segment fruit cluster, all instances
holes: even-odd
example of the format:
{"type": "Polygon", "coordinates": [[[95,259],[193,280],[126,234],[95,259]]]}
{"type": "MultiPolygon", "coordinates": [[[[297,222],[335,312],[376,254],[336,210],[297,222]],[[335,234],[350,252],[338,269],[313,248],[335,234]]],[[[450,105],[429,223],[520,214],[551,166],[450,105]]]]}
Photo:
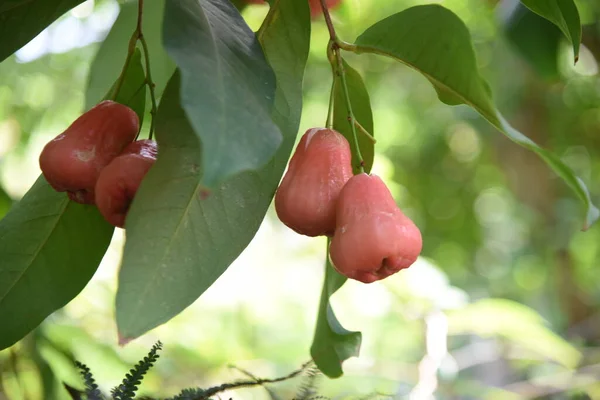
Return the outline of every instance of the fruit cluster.
{"type": "Polygon", "coordinates": [[[298,233],[311,237],[325,235],[331,237],[330,255],[333,266],[340,273],[349,278],[368,283],[383,279],[413,264],[421,252],[422,238],[419,229],[397,206],[389,190],[379,177],[364,173],[352,175],[350,145],[344,136],[335,130],[323,128],[314,128],[307,131],[301,139],[275,196],[275,207],[278,216],[283,223],[298,233]]]}
{"type": "Polygon", "coordinates": [[[117,227],[124,227],[125,219],[130,205],[145,175],[156,160],[157,152],[156,142],[149,140],[135,141],[139,128],[139,120],[137,114],[127,106],[108,100],[100,103],[79,117],[63,132],[45,146],[40,156],[40,167],[45,178],[54,189],[60,192],[67,192],[68,197],[73,201],[84,204],[96,204],[100,212],[108,222],[117,227]]]}

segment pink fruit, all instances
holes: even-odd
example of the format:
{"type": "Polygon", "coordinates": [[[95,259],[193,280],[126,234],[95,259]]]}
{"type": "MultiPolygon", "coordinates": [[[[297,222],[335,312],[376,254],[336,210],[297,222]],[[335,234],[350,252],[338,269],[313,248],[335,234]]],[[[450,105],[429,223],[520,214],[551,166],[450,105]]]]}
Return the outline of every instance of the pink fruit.
{"type": "Polygon", "coordinates": [[[422,250],[422,237],[418,228],[397,206],[389,190],[379,177],[363,173],[353,177],[346,183],[339,196],[337,207],[337,227],[330,246],[330,255],[332,263],[337,271],[347,277],[367,284],[387,277],[413,264],[422,250]]]}
{"type": "Polygon", "coordinates": [[[283,179],[275,196],[275,208],[278,216],[283,223],[298,233],[309,236],[332,235],[336,225],[336,212],[335,208],[340,190],[352,175],[350,146],[348,142],[342,134],[331,129],[321,128],[313,128],[306,132],[298,145],[283,179]]]}
{"type": "Polygon", "coordinates": [[[120,228],[124,227],[126,216],[137,191],[145,175],[156,160],[157,152],[156,142],[149,140],[141,140],[132,143],[117,157],[108,164],[101,172],[95,188],[95,199],[97,207],[106,220],[113,225],[120,228]]]}
{"type": "Polygon", "coordinates": [[[79,117],[63,132],[45,146],[39,160],[41,170],[48,183],[56,190],[60,192],[67,192],[70,199],[77,202],[90,204],[94,203],[94,188],[100,171],[130,143],[134,140],[138,132],[139,124],[138,117],[135,112],[126,106],[112,101],[103,101],[79,117]]]}

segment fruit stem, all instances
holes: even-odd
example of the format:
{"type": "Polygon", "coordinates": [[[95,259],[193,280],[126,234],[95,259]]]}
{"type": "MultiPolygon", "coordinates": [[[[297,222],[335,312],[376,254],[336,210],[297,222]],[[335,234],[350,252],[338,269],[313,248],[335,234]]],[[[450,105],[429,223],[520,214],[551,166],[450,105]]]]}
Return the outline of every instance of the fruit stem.
{"type": "Polygon", "coordinates": [[[151,101],[151,123],[149,131],[149,139],[153,139],[155,120],[157,110],[157,106],[155,92],[155,85],[152,79],[151,72],[150,59],[148,47],[147,43],[143,34],[142,25],[143,17],[142,19],[143,9],[143,0],[139,0],[138,19],[138,38],[142,46],[145,61],[146,83],[149,89],[151,101]]]}
{"type": "Polygon", "coordinates": [[[377,141],[376,138],[363,127],[358,120],[355,119],[354,122],[356,126],[362,134],[363,134],[368,137],[370,141],[374,144],[378,142],[377,141]]]}
{"type": "MultiPolygon", "coordinates": [[[[358,163],[357,167],[361,173],[364,173],[364,160],[359,146],[358,137],[356,130],[356,120],[353,113],[350,98],[343,61],[340,51],[341,46],[337,43],[345,43],[338,38],[325,0],[320,0],[321,6],[330,37],[327,53],[334,72],[334,82],[332,86],[332,92],[330,102],[330,114],[332,106],[333,92],[336,78],[335,76],[339,77],[341,82],[344,96],[348,113],[348,119],[354,140],[356,155],[358,159],[358,163]]],[[[327,123],[329,123],[329,114],[327,123]]]]}
{"type": "Polygon", "coordinates": [[[143,34],[142,24],[143,20],[143,14],[144,0],[138,0],[138,6],[137,23],[136,28],[130,39],[128,49],[127,57],[120,75],[112,98],[115,100],[123,84],[126,72],[128,68],[136,47],[137,41],[139,40],[141,44],[143,52],[145,64],[145,71],[146,75],[144,84],[148,86],[151,99],[151,123],[149,133],[149,139],[153,138],[155,118],[157,107],[155,92],[155,85],[152,79],[151,73],[149,52],[147,43],[143,34]]]}
{"type": "Polygon", "coordinates": [[[326,122],[326,128],[331,129],[332,129],[333,125],[333,116],[334,96],[336,79],[332,79],[332,83],[331,87],[328,111],[326,122]]]}
{"type": "Polygon", "coordinates": [[[332,82],[329,101],[327,118],[326,121],[326,128],[332,129],[333,125],[334,101],[335,92],[336,86],[336,78],[335,57],[333,53],[332,40],[327,47],[327,57],[331,65],[332,71],[332,82]]]}
{"type": "Polygon", "coordinates": [[[357,122],[352,109],[345,71],[341,54],[338,48],[337,49],[334,42],[333,45],[333,52],[335,55],[336,63],[335,72],[341,83],[348,113],[348,117],[347,118],[350,125],[354,141],[356,155],[358,159],[358,163],[357,167],[362,174],[364,171],[364,160],[359,146],[358,137],[356,130],[356,124],[357,122]]]}

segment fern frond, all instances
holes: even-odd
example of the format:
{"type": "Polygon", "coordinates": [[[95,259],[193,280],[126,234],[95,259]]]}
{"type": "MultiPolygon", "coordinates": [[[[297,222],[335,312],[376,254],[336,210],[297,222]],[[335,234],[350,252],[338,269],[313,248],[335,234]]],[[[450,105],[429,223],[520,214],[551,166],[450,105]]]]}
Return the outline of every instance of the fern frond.
{"type": "Polygon", "coordinates": [[[197,388],[199,389],[185,389],[178,395],[172,398],[166,399],[169,400],[195,400],[202,399],[206,392],[205,390],[201,389],[197,388]]]}
{"type": "Polygon", "coordinates": [[[294,398],[296,400],[314,400],[318,399],[317,394],[317,386],[318,380],[321,376],[321,372],[315,365],[311,365],[310,367],[306,369],[305,376],[294,398]]]}
{"type": "Polygon", "coordinates": [[[162,344],[159,340],[152,348],[146,357],[145,357],[127,373],[125,378],[119,386],[113,388],[111,392],[113,399],[118,400],[129,400],[134,399],[135,394],[144,376],[157,360],[159,357],[158,351],[162,349],[162,344]]]}
{"type": "Polygon", "coordinates": [[[83,378],[86,390],[85,391],[88,400],[102,400],[103,398],[102,394],[99,389],[98,385],[96,384],[92,374],[90,368],[84,364],[77,361],[76,360],[75,364],[83,378]]]}

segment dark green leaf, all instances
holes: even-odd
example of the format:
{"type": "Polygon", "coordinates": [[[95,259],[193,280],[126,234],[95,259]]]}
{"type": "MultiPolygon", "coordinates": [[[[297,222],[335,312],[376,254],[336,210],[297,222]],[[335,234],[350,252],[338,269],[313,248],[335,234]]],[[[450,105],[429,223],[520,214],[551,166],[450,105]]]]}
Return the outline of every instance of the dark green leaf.
{"type": "MultiPolygon", "coordinates": [[[[373,128],[373,119],[370,102],[369,94],[359,73],[351,67],[344,60],[344,69],[346,73],[346,79],[353,112],[356,119],[371,135],[374,135],[373,128]]],[[[348,112],[342,86],[341,80],[338,76],[336,80],[334,100],[334,114],[333,125],[334,129],[343,134],[349,141],[352,151],[352,164],[355,175],[360,172],[360,164],[355,149],[355,143],[350,124],[348,121],[348,112]]],[[[364,168],[366,172],[370,172],[374,159],[374,143],[365,135],[357,129],[358,140],[364,163],[364,168]]]]}
{"type": "Polygon", "coordinates": [[[329,300],[332,295],[346,282],[347,278],[339,274],[332,266],[329,259],[328,249],[325,270],[325,279],[321,296],[315,334],[311,348],[311,355],[318,368],[326,375],[331,378],[340,377],[343,373],[342,366],[342,362],[351,357],[359,355],[362,338],[361,332],[352,332],[347,330],[341,326],[334,313],[329,300]]]}
{"type": "Polygon", "coordinates": [[[0,223],[0,320],[2,324],[0,331],[0,349],[10,346],[27,334],[53,312],[66,304],[81,291],[94,274],[109,244],[114,229],[104,220],[95,207],[78,204],[68,200],[66,194],[55,192],[41,176],[21,201],[17,203],[0,223]]]}
{"type": "MultiPolygon", "coordinates": [[[[136,26],[138,6],[137,0],[122,4],[119,15],[106,38],[98,51],[90,68],[86,93],[86,109],[90,108],[100,101],[118,78],[121,72],[127,55],[129,40],[136,26]]],[[[144,2],[143,23],[143,31],[149,50],[152,78],[156,86],[155,91],[157,96],[161,95],[168,80],[173,73],[175,66],[173,62],[168,56],[162,45],[162,33],[160,28],[163,18],[165,0],[153,0],[144,2]]]]}
{"type": "Polygon", "coordinates": [[[272,117],[284,134],[284,141],[271,162],[257,172],[246,172],[229,178],[207,197],[201,185],[200,148],[199,143],[180,104],[179,77],[174,77],[164,94],[158,111],[156,131],[160,150],[157,162],[147,175],[133,203],[127,221],[127,239],[123,261],[120,271],[116,307],[117,323],[122,340],[134,338],[172,318],[194,301],[222,274],[253,238],[268,208],[286,165],[295,141],[300,119],[302,102],[302,81],[309,48],[310,24],[308,4],[302,1],[279,1],[272,7],[258,35],[269,63],[276,73],[277,89],[272,117]]]}
{"type": "Polygon", "coordinates": [[[491,98],[489,87],[479,74],[469,32],[463,22],[452,12],[439,5],[425,5],[410,8],[380,21],[368,29],[357,39],[358,51],[376,53],[392,57],[424,74],[435,87],[441,101],[451,105],[466,104],[472,107],[500,131],[516,143],[538,154],[569,186],[579,197],[584,205],[586,215],[583,229],[586,229],[600,217],[600,211],[592,204],[588,190],[584,183],[554,154],[540,147],[509,124],[496,109],[491,98]]]}
{"type": "Polygon", "coordinates": [[[41,32],[49,25],[59,17],[74,7],[83,2],[83,0],[63,0],[59,1],[37,0],[5,0],[0,3],[0,47],[0,62],[5,59],[26,44],[41,32]]]}
{"type": "Polygon", "coordinates": [[[537,14],[545,18],[557,26],[571,43],[574,51],[575,63],[578,60],[582,31],[578,9],[573,0],[521,0],[521,3],[537,14]]]}
{"type": "MultiPolygon", "coordinates": [[[[120,103],[128,106],[135,111],[138,116],[140,125],[141,126],[143,122],[146,102],[146,92],[145,75],[142,63],[140,50],[136,49],[133,54],[122,84],[114,100],[120,103]]],[[[115,94],[116,87],[119,82],[115,82],[111,88],[104,97],[104,99],[112,99],[115,94]]]]}
{"type": "Polygon", "coordinates": [[[282,136],[280,130],[271,117],[275,93],[275,75],[266,60],[257,38],[247,25],[235,7],[227,0],[182,0],[166,2],[164,24],[164,44],[169,54],[175,61],[181,72],[181,103],[195,132],[202,141],[202,157],[198,158],[203,170],[202,180],[205,185],[213,187],[227,178],[243,171],[257,170],[269,162],[282,142],[282,136]]]}
{"type": "Polygon", "coordinates": [[[510,43],[524,60],[528,62],[538,75],[548,80],[555,80],[559,78],[558,63],[558,58],[559,44],[562,36],[560,30],[554,25],[545,19],[539,16],[523,6],[520,5],[515,8],[507,22],[505,28],[506,35],[510,43]]]}

